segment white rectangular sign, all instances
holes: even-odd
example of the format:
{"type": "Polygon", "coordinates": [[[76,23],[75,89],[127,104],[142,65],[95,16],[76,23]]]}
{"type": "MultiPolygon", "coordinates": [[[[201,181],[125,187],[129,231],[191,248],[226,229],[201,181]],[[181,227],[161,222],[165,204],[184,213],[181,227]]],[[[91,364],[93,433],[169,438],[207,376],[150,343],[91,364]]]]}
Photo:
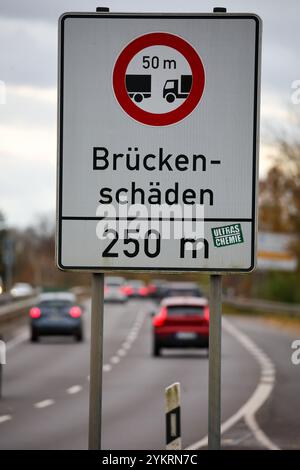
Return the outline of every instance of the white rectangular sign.
{"type": "Polygon", "coordinates": [[[257,187],[261,22],[255,14],[157,14],[67,13],[60,18],[58,187],[57,264],[62,269],[79,269],[92,271],[121,270],[150,270],[226,272],[246,272],[254,269],[256,258],[256,191],[257,187]]]}
{"type": "Polygon", "coordinates": [[[296,242],[296,236],[292,234],[265,232],[258,232],[258,241],[257,245],[258,249],[257,258],[257,269],[262,270],[296,271],[298,263],[297,258],[292,249],[296,242]]]}

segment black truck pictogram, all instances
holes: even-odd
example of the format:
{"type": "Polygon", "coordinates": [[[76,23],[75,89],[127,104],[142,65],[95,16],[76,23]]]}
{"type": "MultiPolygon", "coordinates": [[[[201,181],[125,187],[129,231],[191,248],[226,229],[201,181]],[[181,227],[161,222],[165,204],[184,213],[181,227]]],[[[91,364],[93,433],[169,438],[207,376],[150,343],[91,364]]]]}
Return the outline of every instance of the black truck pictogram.
{"type": "Polygon", "coordinates": [[[126,75],[126,87],[128,94],[134,101],[138,103],[142,102],[144,98],[151,98],[151,75],[137,75],[133,74],[131,75],[126,75]]]}
{"type": "Polygon", "coordinates": [[[180,79],[167,80],[164,86],[163,91],[163,97],[170,103],[174,102],[176,98],[178,99],[187,98],[190,92],[192,84],[192,75],[181,75],[180,79]]]}

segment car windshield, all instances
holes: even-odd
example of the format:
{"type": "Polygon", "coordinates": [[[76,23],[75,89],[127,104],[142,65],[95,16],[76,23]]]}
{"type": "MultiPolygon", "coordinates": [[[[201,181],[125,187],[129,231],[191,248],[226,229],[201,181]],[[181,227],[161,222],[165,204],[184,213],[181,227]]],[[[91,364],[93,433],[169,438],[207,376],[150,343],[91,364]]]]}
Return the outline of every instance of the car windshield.
{"type": "Polygon", "coordinates": [[[175,316],[191,316],[196,315],[203,316],[204,311],[204,307],[202,306],[195,306],[187,305],[189,306],[181,305],[179,306],[169,306],[168,309],[168,315],[175,316]]]}

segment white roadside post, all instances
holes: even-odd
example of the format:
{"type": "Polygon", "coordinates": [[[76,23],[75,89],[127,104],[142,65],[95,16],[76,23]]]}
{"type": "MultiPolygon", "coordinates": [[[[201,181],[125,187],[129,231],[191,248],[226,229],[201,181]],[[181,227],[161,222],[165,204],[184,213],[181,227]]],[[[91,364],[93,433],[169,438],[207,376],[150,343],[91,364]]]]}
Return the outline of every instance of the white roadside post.
{"type": "Polygon", "coordinates": [[[166,450],[182,450],[181,427],[181,411],[180,388],[180,383],[175,383],[165,388],[165,402],[166,424],[166,450]]]}

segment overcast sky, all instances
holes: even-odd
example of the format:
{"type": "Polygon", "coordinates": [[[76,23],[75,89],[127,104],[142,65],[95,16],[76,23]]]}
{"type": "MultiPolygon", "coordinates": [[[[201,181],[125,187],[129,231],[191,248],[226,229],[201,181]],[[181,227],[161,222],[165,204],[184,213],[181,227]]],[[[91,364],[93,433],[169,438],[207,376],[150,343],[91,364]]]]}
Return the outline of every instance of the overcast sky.
{"type": "MultiPolygon", "coordinates": [[[[0,208],[4,213],[9,224],[23,226],[33,221],[38,214],[55,212],[56,140],[56,95],[57,73],[57,20],[60,14],[66,11],[95,11],[96,6],[109,6],[111,11],[210,12],[214,6],[226,6],[229,12],[253,12],[259,14],[263,20],[262,103],[262,125],[263,129],[287,122],[287,109],[291,104],[292,82],[300,78],[299,46],[300,42],[300,30],[299,26],[300,6],[299,0],[250,0],[228,0],[224,3],[208,1],[180,0],[108,1],[101,3],[89,0],[25,0],[1,0],[0,32],[0,79],[6,85],[6,104],[0,104],[0,208]]],[[[260,174],[265,172],[268,163],[267,156],[271,151],[267,144],[262,144],[260,174]]]]}

